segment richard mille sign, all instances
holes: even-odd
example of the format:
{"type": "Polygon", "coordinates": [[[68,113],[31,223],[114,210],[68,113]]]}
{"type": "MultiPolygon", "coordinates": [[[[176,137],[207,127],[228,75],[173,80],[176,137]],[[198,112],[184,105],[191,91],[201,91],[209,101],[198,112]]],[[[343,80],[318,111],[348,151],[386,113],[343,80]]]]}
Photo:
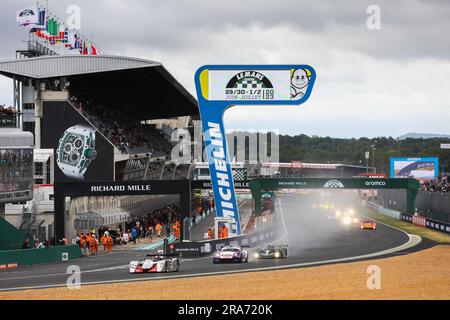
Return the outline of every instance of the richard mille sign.
{"type": "Polygon", "coordinates": [[[150,184],[137,184],[135,185],[107,185],[95,186],[91,186],[91,192],[117,192],[136,191],[148,191],[152,190],[150,184]]]}

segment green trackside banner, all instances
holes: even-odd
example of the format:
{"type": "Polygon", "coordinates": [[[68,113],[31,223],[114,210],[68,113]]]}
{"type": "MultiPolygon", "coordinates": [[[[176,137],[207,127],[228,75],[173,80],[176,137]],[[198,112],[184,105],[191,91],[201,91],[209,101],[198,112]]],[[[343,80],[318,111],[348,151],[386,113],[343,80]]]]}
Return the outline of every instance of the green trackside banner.
{"type": "Polygon", "coordinates": [[[324,178],[314,178],[294,179],[296,178],[288,179],[267,179],[258,179],[250,183],[259,183],[262,190],[263,189],[292,188],[317,189],[325,188],[336,189],[342,188],[349,189],[413,189],[418,188],[419,185],[417,180],[413,179],[406,179],[364,178],[334,178],[330,179],[324,178]]]}

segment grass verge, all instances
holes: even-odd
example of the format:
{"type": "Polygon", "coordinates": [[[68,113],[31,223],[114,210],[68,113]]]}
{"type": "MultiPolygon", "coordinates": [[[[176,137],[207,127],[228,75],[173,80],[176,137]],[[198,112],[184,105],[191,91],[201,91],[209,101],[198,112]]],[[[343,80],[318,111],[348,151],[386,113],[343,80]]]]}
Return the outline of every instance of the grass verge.
{"type": "Polygon", "coordinates": [[[388,225],[402,230],[410,234],[417,235],[442,244],[450,244],[450,235],[430,229],[412,224],[412,223],[402,221],[391,218],[367,208],[363,208],[363,215],[388,225]]]}

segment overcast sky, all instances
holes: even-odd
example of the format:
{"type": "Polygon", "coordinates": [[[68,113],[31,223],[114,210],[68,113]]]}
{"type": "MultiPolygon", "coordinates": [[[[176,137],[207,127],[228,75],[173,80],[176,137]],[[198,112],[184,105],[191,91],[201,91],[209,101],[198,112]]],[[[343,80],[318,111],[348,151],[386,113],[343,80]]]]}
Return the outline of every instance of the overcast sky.
{"type": "MultiPolygon", "coordinates": [[[[300,107],[236,107],[226,112],[225,119],[227,129],[258,129],[277,130],[283,133],[340,137],[381,136],[397,136],[410,132],[450,134],[450,36],[450,0],[365,1],[310,1],[288,0],[284,1],[242,0],[213,1],[207,0],[106,0],[102,1],[82,0],[49,0],[50,11],[62,18],[66,19],[66,8],[73,3],[81,7],[81,32],[88,36],[93,35],[97,45],[109,54],[139,57],[161,62],[191,93],[195,95],[193,77],[197,68],[205,64],[283,64],[287,63],[308,64],[314,67],[317,73],[317,80],[310,99],[300,107]],[[381,30],[369,30],[365,24],[369,16],[366,11],[370,4],[378,5],[381,10],[381,30]]],[[[2,0],[0,6],[0,58],[13,58],[15,49],[28,37],[25,29],[16,25],[15,11],[37,3],[30,0],[2,0]]],[[[12,103],[12,82],[0,75],[0,103],[12,103]]]]}

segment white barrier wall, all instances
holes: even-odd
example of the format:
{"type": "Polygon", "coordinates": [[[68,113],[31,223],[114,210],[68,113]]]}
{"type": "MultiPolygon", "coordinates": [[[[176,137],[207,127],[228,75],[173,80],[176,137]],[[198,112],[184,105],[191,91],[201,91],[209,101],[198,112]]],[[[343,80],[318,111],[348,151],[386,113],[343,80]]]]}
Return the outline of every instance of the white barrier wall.
{"type": "Polygon", "coordinates": [[[372,209],[384,215],[392,218],[397,220],[401,220],[401,216],[402,216],[401,212],[394,210],[385,208],[380,205],[376,203],[364,200],[360,200],[361,205],[368,208],[372,209]]]}

